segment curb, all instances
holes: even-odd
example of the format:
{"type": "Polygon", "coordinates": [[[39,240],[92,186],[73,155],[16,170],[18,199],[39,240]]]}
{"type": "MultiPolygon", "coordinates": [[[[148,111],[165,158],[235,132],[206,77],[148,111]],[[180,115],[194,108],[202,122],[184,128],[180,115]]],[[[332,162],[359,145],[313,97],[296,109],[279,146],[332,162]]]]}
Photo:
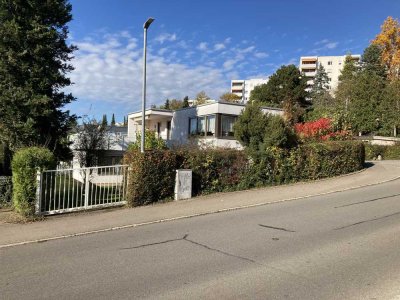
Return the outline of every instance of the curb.
{"type": "MultiPolygon", "coordinates": [[[[398,180],[400,176],[393,177],[394,178],[373,183],[369,184],[356,186],[343,189],[309,195],[273,201],[246,205],[227,208],[217,210],[208,212],[198,213],[170,218],[156,220],[119,226],[96,230],[82,232],[58,236],[54,237],[31,240],[20,242],[8,244],[0,245],[0,249],[8,248],[36,243],[40,243],[57,240],[88,235],[125,229],[138,227],[148,225],[161,223],[168,222],[202,216],[226,212],[249,208],[262,206],[279,203],[292,201],[331,194],[338,193],[381,184],[398,180]]],[[[359,171],[355,173],[362,172],[363,171],[359,171]]]]}

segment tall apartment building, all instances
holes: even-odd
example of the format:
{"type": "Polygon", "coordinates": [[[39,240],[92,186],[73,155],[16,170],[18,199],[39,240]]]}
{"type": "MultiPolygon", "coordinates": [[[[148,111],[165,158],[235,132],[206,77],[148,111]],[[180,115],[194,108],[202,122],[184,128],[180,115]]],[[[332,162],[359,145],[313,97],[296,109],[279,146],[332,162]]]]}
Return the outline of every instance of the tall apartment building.
{"type": "Polygon", "coordinates": [[[250,98],[250,94],[251,92],[255,87],[268,82],[268,78],[264,79],[260,78],[253,78],[255,79],[241,80],[231,80],[231,93],[232,93],[242,98],[242,103],[247,103],[250,98]]]}
{"type": "MultiPolygon", "coordinates": [[[[329,78],[329,88],[332,92],[337,88],[340,74],[345,62],[346,55],[342,56],[306,56],[300,58],[300,64],[299,68],[301,72],[303,72],[308,79],[308,91],[312,88],[314,78],[319,65],[323,66],[329,78]]],[[[350,55],[358,63],[361,59],[361,55],[350,55]]]]}

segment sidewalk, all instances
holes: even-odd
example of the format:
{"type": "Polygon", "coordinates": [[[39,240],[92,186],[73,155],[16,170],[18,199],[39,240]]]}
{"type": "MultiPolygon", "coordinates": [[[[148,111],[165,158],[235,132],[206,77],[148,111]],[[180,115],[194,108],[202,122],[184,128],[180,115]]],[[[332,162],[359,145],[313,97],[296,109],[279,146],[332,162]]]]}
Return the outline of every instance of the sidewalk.
{"type": "Polygon", "coordinates": [[[0,223],[0,249],[9,246],[41,241],[50,240],[73,236],[132,227],[184,218],[206,214],[291,200],[346,190],[363,186],[372,185],[400,178],[400,161],[383,161],[375,162],[372,166],[358,173],[334,178],[311,182],[228,193],[222,193],[199,197],[188,200],[135,208],[124,208],[89,212],[67,215],[48,217],[43,221],[23,224],[0,223]]]}

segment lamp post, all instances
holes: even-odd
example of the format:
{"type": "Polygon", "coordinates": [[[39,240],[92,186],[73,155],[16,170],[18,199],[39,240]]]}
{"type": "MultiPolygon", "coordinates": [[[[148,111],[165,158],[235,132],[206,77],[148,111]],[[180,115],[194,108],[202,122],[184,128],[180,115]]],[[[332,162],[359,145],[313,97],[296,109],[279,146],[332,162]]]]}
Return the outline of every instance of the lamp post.
{"type": "Polygon", "coordinates": [[[147,30],[151,24],[154,20],[154,18],[148,18],[148,19],[144,24],[143,26],[144,30],[144,38],[143,59],[143,79],[142,100],[142,120],[141,141],[141,152],[144,153],[145,151],[145,116],[146,96],[146,62],[147,42],[147,30]]]}

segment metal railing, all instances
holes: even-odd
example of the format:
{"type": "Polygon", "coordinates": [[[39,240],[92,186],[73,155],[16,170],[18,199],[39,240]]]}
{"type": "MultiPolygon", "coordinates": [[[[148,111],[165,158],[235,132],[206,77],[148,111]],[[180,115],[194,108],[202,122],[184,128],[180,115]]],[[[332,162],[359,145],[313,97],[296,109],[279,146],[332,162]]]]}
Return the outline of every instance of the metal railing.
{"type": "Polygon", "coordinates": [[[114,166],[108,166],[84,168],[62,169],[38,172],[37,178],[38,184],[36,210],[36,214],[47,215],[112,206],[122,205],[126,203],[128,165],[116,165],[114,166]]]}

